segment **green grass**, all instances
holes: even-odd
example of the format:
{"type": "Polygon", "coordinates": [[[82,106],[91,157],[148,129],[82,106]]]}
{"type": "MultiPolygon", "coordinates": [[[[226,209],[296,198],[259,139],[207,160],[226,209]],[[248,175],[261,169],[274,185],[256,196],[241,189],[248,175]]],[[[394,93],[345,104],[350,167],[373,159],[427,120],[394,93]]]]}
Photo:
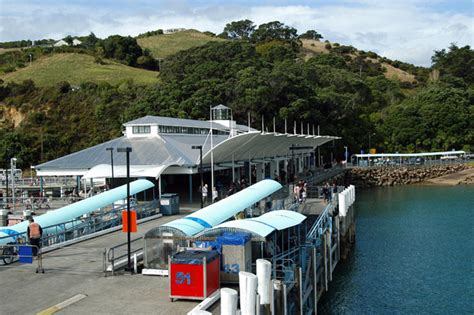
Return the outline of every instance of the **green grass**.
{"type": "Polygon", "coordinates": [[[130,79],[139,84],[149,84],[158,82],[158,72],[150,71],[131,67],[109,60],[104,60],[104,65],[98,64],[94,62],[94,57],[85,54],[65,53],[61,53],[41,58],[33,62],[32,66],[28,66],[11,73],[8,73],[0,76],[1,79],[7,82],[11,81],[20,82],[29,79],[33,80],[38,86],[50,86],[62,81],[67,81],[72,84],[79,84],[83,82],[107,82],[114,85],[130,79]]]}
{"type": "Polygon", "coordinates": [[[184,50],[194,47],[201,46],[211,41],[223,41],[223,39],[212,37],[197,31],[191,30],[186,30],[188,31],[179,32],[167,35],[159,35],[136,39],[138,43],[143,49],[148,48],[152,53],[153,57],[158,58],[165,58],[178,52],[184,50]]]}

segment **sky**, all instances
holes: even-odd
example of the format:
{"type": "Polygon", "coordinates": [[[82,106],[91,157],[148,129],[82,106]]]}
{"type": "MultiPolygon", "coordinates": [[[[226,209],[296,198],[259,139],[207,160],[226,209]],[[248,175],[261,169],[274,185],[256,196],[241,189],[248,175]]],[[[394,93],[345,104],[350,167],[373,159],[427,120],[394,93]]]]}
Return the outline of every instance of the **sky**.
{"type": "Polygon", "coordinates": [[[227,1],[207,0],[103,0],[0,0],[0,42],[7,41],[48,38],[59,39],[69,35],[86,35],[93,31],[100,38],[115,34],[135,36],[146,31],[173,28],[189,28],[220,33],[228,22],[249,19],[257,25],[276,20],[295,28],[301,33],[311,29],[318,31],[329,41],[352,46],[365,51],[373,51],[382,56],[422,66],[430,66],[433,52],[449,47],[452,42],[459,46],[474,45],[474,23],[473,19],[474,1],[470,0],[308,0],[291,1],[277,0],[268,1],[232,0],[227,1]]]}

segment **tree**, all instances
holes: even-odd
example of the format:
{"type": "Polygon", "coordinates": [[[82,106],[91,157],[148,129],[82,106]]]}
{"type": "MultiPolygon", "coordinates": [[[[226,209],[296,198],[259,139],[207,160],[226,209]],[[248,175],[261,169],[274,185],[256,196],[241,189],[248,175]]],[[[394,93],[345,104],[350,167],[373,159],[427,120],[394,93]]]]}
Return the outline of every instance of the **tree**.
{"type": "Polygon", "coordinates": [[[135,66],[138,58],[143,55],[142,49],[138,44],[135,38],[129,36],[125,37],[118,35],[112,35],[105,39],[99,43],[99,51],[101,46],[103,50],[103,56],[107,58],[113,58],[118,60],[123,61],[128,65],[135,66]]]}
{"type": "Polygon", "coordinates": [[[441,71],[441,79],[446,78],[450,76],[462,79],[468,84],[474,84],[474,51],[468,45],[461,48],[452,43],[448,52],[444,49],[435,52],[434,56],[432,56],[432,67],[441,71]]]}
{"type": "Polygon", "coordinates": [[[323,36],[316,31],[314,30],[309,30],[299,36],[300,39],[310,39],[319,41],[319,40],[323,38],[323,36]]]}
{"type": "Polygon", "coordinates": [[[88,48],[93,48],[99,40],[92,31],[86,38],[83,44],[88,48]]]}
{"type": "Polygon", "coordinates": [[[70,35],[68,35],[68,36],[64,38],[64,41],[70,46],[74,45],[73,44],[73,42],[74,38],[70,35]]]}
{"type": "Polygon", "coordinates": [[[251,36],[255,30],[255,26],[253,22],[247,19],[245,20],[236,21],[226,24],[224,31],[225,35],[230,39],[241,39],[248,40],[251,36]]]}
{"type": "Polygon", "coordinates": [[[271,22],[259,25],[259,26],[252,35],[252,41],[257,42],[263,42],[267,41],[278,40],[292,42],[298,40],[297,31],[295,28],[287,26],[282,23],[278,21],[271,22]]]}

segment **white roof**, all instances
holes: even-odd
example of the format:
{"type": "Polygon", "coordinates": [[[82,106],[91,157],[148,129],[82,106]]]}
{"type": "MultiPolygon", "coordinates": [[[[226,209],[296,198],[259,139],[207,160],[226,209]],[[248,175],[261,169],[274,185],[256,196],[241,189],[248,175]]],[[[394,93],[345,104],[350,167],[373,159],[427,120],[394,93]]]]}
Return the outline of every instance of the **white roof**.
{"type": "Polygon", "coordinates": [[[277,230],[283,230],[298,225],[306,219],[307,217],[297,212],[286,210],[278,210],[274,211],[268,212],[258,217],[251,218],[240,220],[234,220],[225,222],[203,232],[198,236],[206,236],[207,233],[211,234],[217,230],[229,228],[236,229],[252,233],[254,235],[262,237],[266,237],[274,231],[277,230]]]}
{"type": "Polygon", "coordinates": [[[413,153],[389,153],[367,154],[355,154],[356,157],[361,158],[369,158],[388,157],[416,157],[433,156],[437,156],[458,155],[463,155],[467,153],[464,151],[446,151],[444,152],[435,152],[413,153]]]}
{"type": "MultiPolygon", "coordinates": [[[[145,177],[149,177],[158,178],[169,165],[134,165],[130,167],[130,177],[134,177],[138,178],[145,177]]],[[[112,168],[110,164],[100,164],[92,168],[84,174],[83,179],[96,178],[112,178],[112,168]]],[[[126,165],[114,165],[114,178],[125,178],[127,172],[126,165]]]]}

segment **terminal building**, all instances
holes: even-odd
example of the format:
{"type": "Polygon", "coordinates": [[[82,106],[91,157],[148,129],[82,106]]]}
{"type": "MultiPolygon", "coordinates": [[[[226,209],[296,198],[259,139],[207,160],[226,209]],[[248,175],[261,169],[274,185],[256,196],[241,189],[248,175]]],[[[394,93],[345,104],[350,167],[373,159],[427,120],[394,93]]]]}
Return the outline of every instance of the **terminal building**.
{"type": "Polygon", "coordinates": [[[108,185],[113,187],[123,184],[126,180],[126,148],[132,148],[129,156],[130,178],[147,178],[155,183],[155,188],[139,197],[146,199],[155,198],[164,193],[178,193],[182,202],[192,202],[200,199],[199,193],[201,170],[204,177],[203,181],[210,189],[215,186],[223,198],[226,189],[231,183],[245,179],[248,185],[269,177],[285,183],[296,175],[315,168],[317,159],[315,153],[316,147],[340,138],[333,136],[324,136],[311,133],[308,126],[305,134],[302,125],[301,132],[297,134],[296,125],[292,133],[285,132],[267,131],[262,122],[262,130],[257,130],[245,125],[237,124],[233,119],[231,109],[223,105],[219,105],[211,109],[211,120],[206,121],[153,116],[146,116],[123,124],[123,136],[36,166],[37,175],[41,177],[54,176],[76,176],[78,188],[83,190],[91,183],[107,181],[108,185]]]}

